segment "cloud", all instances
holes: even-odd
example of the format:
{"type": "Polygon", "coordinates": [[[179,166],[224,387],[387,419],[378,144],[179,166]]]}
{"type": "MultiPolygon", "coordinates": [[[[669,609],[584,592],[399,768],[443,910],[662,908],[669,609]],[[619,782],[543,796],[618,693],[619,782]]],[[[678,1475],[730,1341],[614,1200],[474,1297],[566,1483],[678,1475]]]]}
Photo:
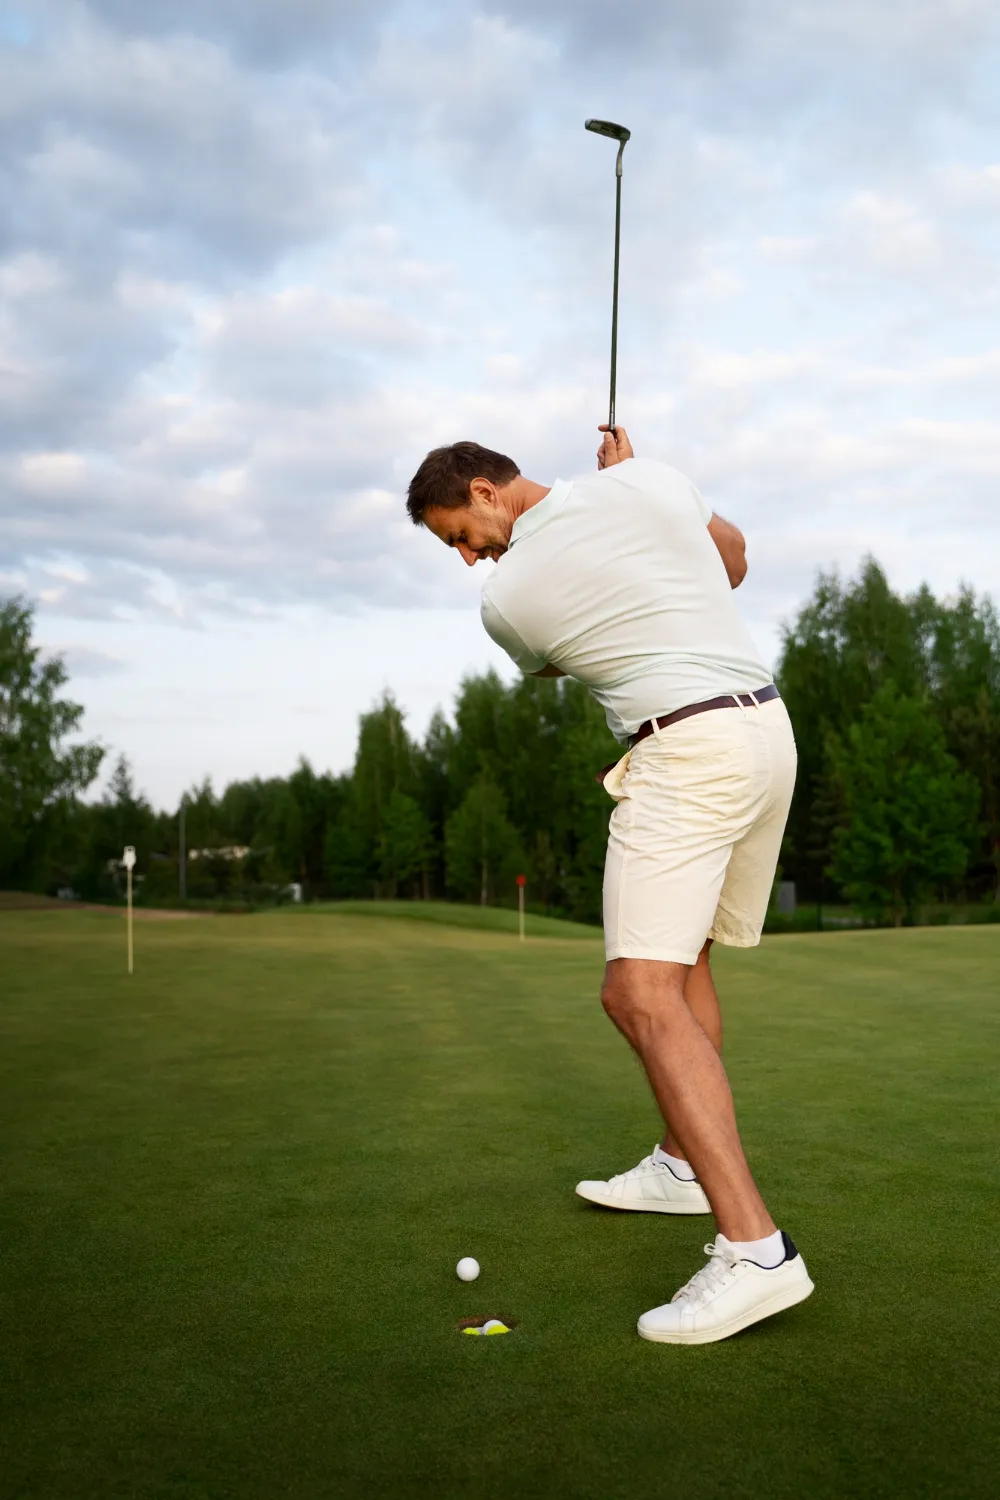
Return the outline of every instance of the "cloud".
{"type": "Polygon", "coordinates": [[[683,0],[619,0],[612,25],[603,0],[547,0],[542,8],[528,0],[500,0],[495,12],[520,24],[533,22],[576,58],[596,58],[602,68],[610,57],[618,69],[624,65],[630,74],[671,70],[726,75],[749,95],[756,93],[765,67],[773,76],[771,115],[797,103],[802,85],[824,75],[849,84],[876,69],[882,73],[884,95],[901,82],[906,90],[948,75],[996,38],[997,16],[991,0],[910,0],[903,26],[898,8],[886,0],[851,0],[833,7],[818,0],[790,6],[782,0],[704,0],[696,7],[683,0]],[[893,63],[892,76],[885,75],[885,62],[893,63]]]}
{"type": "MultiPolygon", "coordinates": [[[[88,620],[162,619],[193,629],[218,616],[266,618],[300,602],[347,614],[368,607],[470,607],[477,585],[403,515],[405,483],[429,446],[469,435],[510,452],[539,479],[589,467],[606,401],[614,151],[582,132],[586,114],[624,118],[634,132],[625,157],[618,410],[643,450],[672,459],[769,540],[762,569],[778,591],[808,585],[813,560],[872,544],[905,551],[918,532],[931,569],[993,534],[997,467],[990,406],[999,358],[986,313],[1000,300],[992,239],[1000,182],[982,77],[997,49],[994,7],[978,0],[915,0],[903,28],[890,4],[622,3],[612,24],[596,0],[468,6],[188,3],[51,0],[24,13],[0,65],[0,415],[0,576],[28,589],[46,609],[88,620]]],[[[980,544],[977,577],[1000,582],[980,544]]]]}
{"type": "Polygon", "coordinates": [[[77,645],[59,646],[47,646],[45,654],[60,657],[71,679],[89,679],[119,676],[127,670],[127,663],[122,659],[92,648],[77,645]]]}
{"type": "Polygon", "coordinates": [[[37,46],[0,55],[0,116],[4,125],[3,178],[7,199],[16,205],[7,238],[71,257],[78,276],[100,283],[121,264],[156,265],[205,280],[228,279],[235,270],[259,271],[292,246],[347,219],[358,183],[352,167],[344,94],[333,79],[311,71],[277,74],[263,86],[222,46],[193,35],[174,34],[155,40],[105,27],[84,8],[53,6],[53,25],[37,46]]]}
{"type": "Polygon", "coordinates": [[[392,7],[381,0],[367,0],[363,7],[345,0],[213,0],[209,5],[200,0],[145,0],[139,8],[128,0],[90,0],[90,10],[114,26],[137,34],[160,38],[192,33],[233,50],[237,56],[260,68],[282,68],[305,56],[314,56],[317,50],[349,46],[354,49],[369,38],[392,7]]]}
{"type": "Polygon", "coordinates": [[[912,204],[867,189],[857,194],[847,203],[844,214],[845,227],[859,254],[879,269],[895,275],[920,274],[940,268],[944,259],[944,247],[934,224],[912,204]]]}

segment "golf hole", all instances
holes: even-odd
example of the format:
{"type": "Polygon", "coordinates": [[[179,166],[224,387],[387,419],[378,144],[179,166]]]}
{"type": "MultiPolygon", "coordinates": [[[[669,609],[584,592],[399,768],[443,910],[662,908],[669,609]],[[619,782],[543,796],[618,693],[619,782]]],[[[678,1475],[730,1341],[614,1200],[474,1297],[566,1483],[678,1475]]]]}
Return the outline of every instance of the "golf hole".
{"type": "Polygon", "coordinates": [[[494,1319],[504,1324],[509,1331],[515,1331],[519,1321],[515,1318],[498,1314],[481,1315],[462,1318],[455,1326],[457,1331],[462,1332],[469,1328],[481,1328],[494,1319]]]}

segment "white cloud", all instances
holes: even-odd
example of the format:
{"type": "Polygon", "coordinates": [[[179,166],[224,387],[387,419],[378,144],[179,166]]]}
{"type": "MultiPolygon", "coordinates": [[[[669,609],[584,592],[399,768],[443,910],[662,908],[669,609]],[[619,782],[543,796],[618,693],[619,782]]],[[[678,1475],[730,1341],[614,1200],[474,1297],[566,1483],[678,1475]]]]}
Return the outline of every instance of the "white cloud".
{"type": "Polygon", "coordinates": [[[758,250],[763,257],[777,261],[797,261],[814,253],[819,248],[816,238],[806,235],[763,235],[757,242],[758,250]]]}
{"type": "Polygon", "coordinates": [[[995,210],[1000,202],[1000,162],[983,165],[952,163],[938,169],[934,174],[935,180],[943,191],[961,204],[995,210]]]}
{"type": "MultiPolygon", "coordinates": [[[[41,0],[0,66],[0,421],[0,588],[29,591],[55,617],[97,632],[89,647],[114,653],[100,632],[155,627],[187,643],[220,629],[277,630],[299,607],[321,613],[346,640],[364,610],[456,611],[456,628],[475,628],[476,578],[406,520],[402,499],[411,473],[429,446],[470,435],[509,452],[539,480],[590,467],[606,399],[615,153],[581,129],[587,114],[623,119],[634,131],[624,162],[618,411],[641,449],[675,461],[747,529],[756,558],[746,597],[766,629],[808,589],[816,564],[876,551],[901,579],[1000,588],[995,419],[998,201],[994,108],[983,85],[1000,52],[995,8],[985,0],[915,0],[902,27],[890,0],[843,5],[623,0],[612,27],[597,0],[422,8],[267,0],[126,4],[124,0],[41,0]]],[[[388,634],[364,681],[397,683],[388,634]]]]}
{"type": "Polygon", "coordinates": [[[22,455],[19,462],[21,481],[28,495],[42,496],[54,494],[63,495],[77,493],[86,475],[86,461],[82,455],[74,453],[56,452],[52,453],[27,453],[22,455]]]}
{"type": "Polygon", "coordinates": [[[937,228],[912,204],[867,189],[854,195],[847,205],[844,216],[847,235],[878,269],[897,274],[918,273],[942,266],[944,250],[937,228]]]}
{"type": "Polygon", "coordinates": [[[71,679],[88,679],[110,677],[116,677],[127,670],[127,663],[121,658],[104,651],[96,650],[85,646],[71,645],[62,646],[57,643],[48,646],[45,654],[60,657],[66,670],[71,679]]]}

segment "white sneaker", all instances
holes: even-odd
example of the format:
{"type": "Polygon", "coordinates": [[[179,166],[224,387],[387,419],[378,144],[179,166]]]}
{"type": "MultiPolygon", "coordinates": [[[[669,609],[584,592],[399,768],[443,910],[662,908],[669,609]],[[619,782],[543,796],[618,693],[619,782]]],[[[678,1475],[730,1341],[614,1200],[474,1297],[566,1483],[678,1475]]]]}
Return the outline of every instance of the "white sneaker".
{"type": "Polygon", "coordinates": [[[575,1190],[577,1195],[596,1204],[622,1210],[676,1214],[710,1214],[711,1207],[698,1181],[677,1178],[667,1162],[662,1149],[658,1146],[634,1168],[607,1181],[580,1181],[575,1190]]]}
{"type": "Polygon", "coordinates": [[[739,1257],[723,1235],[704,1247],[710,1261],[677,1292],[671,1302],[643,1314],[637,1325],[639,1335],[647,1340],[670,1343],[698,1344],[721,1340],[754,1323],[805,1300],[815,1290],[804,1263],[787,1234],[782,1232],[785,1260],[771,1270],[739,1257]]]}

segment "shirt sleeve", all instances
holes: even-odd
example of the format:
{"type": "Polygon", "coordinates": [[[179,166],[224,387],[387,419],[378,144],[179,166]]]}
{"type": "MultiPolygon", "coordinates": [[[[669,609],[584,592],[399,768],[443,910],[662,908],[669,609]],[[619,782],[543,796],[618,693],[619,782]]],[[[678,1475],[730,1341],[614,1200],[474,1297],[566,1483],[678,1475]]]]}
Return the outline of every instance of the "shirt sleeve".
{"type": "Polygon", "coordinates": [[[710,522],[712,518],[713,512],[712,508],[693,484],[691,484],[690,489],[696,506],[703,522],[707,526],[710,522]]]}
{"type": "MultiPolygon", "coordinates": [[[[702,523],[707,526],[712,519],[712,508],[689,479],[679,471],[659,460],[649,459],[634,459],[626,461],[640,487],[668,497],[671,504],[685,508],[689,503],[702,523]]],[[[618,472],[616,467],[611,472],[618,472]]]]}
{"type": "Polygon", "coordinates": [[[539,671],[547,665],[546,657],[537,657],[526,645],[491,599],[488,593],[484,593],[481,606],[481,616],[484,627],[494,642],[502,648],[525,675],[539,671]]]}

